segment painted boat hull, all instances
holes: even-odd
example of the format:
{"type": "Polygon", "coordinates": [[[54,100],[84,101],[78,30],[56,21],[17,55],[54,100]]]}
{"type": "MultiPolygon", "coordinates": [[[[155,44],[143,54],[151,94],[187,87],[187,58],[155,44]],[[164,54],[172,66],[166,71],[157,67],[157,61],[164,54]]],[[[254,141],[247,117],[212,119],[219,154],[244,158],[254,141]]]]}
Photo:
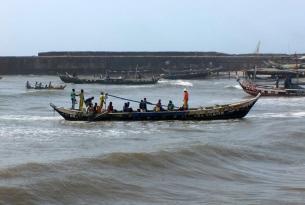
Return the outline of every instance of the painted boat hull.
{"type": "Polygon", "coordinates": [[[165,79],[170,79],[174,80],[179,79],[202,79],[207,77],[208,76],[208,72],[207,70],[201,71],[188,71],[190,70],[184,71],[171,71],[163,70],[167,72],[166,74],[162,74],[161,77],[165,79]]]}
{"type": "Polygon", "coordinates": [[[148,112],[118,112],[110,113],[90,114],[76,110],[72,110],[63,108],[59,108],[52,104],[49,105],[66,120],[73,121],[154,121],[177,120],[215,120],[236,119],[245,117],[259,98],[261,94],[259,94],[254,98],[235,103],[230,104],[220,105],[209,107],[196,108],[184,111],[176,111],[148,112]]]}
{"type": "Polygon", "coordinates": [[[73,77],[66,75],[61,75],[59,76],[62,81],[66,83],[83,84],[108,84],[127,85],[140,85],[151,84],[155,84],[157,83],[159,79],[158,78],[146,79],[122,79],[118,78],[102,79],[82,79],[77,77],[73,77]]]}
{"type": "Polygon", "coordinates": [[[244,91],[249,94],[253,96],[257,96],[259,93],[263,96],[271,96],[288,97],[301,96],[305,96],[305,89],[290,89],[278,88],[278,89],[270,87],[256,85],[250,81],[246,80],[242,80],[242,81],[238,79],[239,80],[237,80],[244,91]]]}
{"type": "Polygon", "coordinates": [[[34,87],[26,86],[27,89],[42,90],[64,90],[66,86],[66,85],[62,86],[55,86],[51,88],[41,87],[42,88],[36,87],[34,87]]]}

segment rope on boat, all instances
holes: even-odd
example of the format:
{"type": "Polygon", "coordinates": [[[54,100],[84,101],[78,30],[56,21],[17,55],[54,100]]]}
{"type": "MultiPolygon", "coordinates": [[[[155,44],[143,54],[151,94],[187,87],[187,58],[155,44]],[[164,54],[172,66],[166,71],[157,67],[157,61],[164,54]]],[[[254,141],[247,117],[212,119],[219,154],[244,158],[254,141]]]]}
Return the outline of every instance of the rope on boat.
{"type": "MultiPolygon", "coordinates": [[[[138,103],[142,103],[139,101],[130,99],[117,96],[109,94],[110,93],[106,93],[106,95],[111,97],[119,99],[128,101],[138,103]]],[[[155,103],[147,102],[146,100],[146,104],[153,105],[157,105],[155,103]]],[[[168,107],[165,105],[160,105],[163,107],[168,107]]],[[[175,106],[173,107],[179,109],[179,107],[175,106]]]]}
{"type": "MultiPolygon", "coordinates": [[[[132,102],[141,103],[140,101],[130,99],[117,96],[109,94],[108,92],[106,95],[111,97],[119,99],[128,101],[132,102]]],[[[152,105],[157,105],[155,104],[150,102],[146,102],[147,104],[152,105]]]]}

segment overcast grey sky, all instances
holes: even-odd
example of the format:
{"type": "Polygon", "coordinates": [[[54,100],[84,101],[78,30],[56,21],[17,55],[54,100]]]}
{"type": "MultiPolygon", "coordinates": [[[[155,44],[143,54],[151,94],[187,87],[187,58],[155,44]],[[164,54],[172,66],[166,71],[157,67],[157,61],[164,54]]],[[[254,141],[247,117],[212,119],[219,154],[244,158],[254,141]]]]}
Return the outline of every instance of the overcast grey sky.
{"type": "Polygon", "coordinates": [[[257,42],[261,40],[261,52],[282,52],[286,53],[305,52],[305,0],[149,0],[25,0],[0,0],[0,56],[15,55],[34,55],[42,51],[214,51],[232,53],[252,53],[255,49],[257,42]]]}

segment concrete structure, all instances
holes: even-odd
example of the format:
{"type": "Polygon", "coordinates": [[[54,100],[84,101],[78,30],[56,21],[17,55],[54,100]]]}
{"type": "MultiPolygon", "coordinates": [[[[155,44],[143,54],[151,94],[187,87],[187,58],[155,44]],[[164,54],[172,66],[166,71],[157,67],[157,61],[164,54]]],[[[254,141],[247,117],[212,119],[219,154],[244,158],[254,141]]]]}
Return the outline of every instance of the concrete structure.
{"type": "Polygon", "coordinates": [[[261,54],[258,56],[252,54],[234,55],[212,52],[48,52],[46,53],[39,53],[38,56],[14,57],[0,57],[0,75],[7,74],[53,74],[69,72],[70,73],[87,74],[104,73],[108,70],[114,70],[118,71],[127,70],[135,70],[137,66],[139,70],[144,70],[152,73],[157,74],[162,72],[162,68],[179,70],[191,68],[196,69],[210,67],[221,67],[225,71],[232,71],[250,69],[256,65],[259,66],[263,65],[263,61],[272,60],[279,62],[287,62],[291,61],[291,56],[283,54],[261,54]]]}

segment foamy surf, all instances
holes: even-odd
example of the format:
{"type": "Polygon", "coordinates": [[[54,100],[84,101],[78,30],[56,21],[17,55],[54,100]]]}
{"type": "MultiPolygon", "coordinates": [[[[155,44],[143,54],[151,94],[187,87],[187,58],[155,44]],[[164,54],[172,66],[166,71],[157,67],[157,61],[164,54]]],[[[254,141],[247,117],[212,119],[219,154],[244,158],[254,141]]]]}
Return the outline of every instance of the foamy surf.
{"type": "Polygon", "coordinates": [[[177,85],[181,86],[192,87],[193,85],[193,83],[187,81],[179,80],[159,80],[158,83],[163,84],[177,85]]]}
{"type": "Polygon", "coordinates": [[[223,88],[230,89],[236,89],[241,90],[242,89],[240,85],[227,85],[223,88]]]}
{"type": "Polygon", "coordinates": [[[0,115],[0,120],[21,121],[50,121],[54,120],[53,121],[62,119],[62,117],[58,116],[37,116],[21,115],[2,115],[1,117],[0,115]]]}
{"type": "Polygon", "coordinates": [[[301,111],[302,112],[288,112],[274,113],[270,113],[254,114],[249,114],[247,118],[301,118],[305,117],[305,112],[301,111]]]}

